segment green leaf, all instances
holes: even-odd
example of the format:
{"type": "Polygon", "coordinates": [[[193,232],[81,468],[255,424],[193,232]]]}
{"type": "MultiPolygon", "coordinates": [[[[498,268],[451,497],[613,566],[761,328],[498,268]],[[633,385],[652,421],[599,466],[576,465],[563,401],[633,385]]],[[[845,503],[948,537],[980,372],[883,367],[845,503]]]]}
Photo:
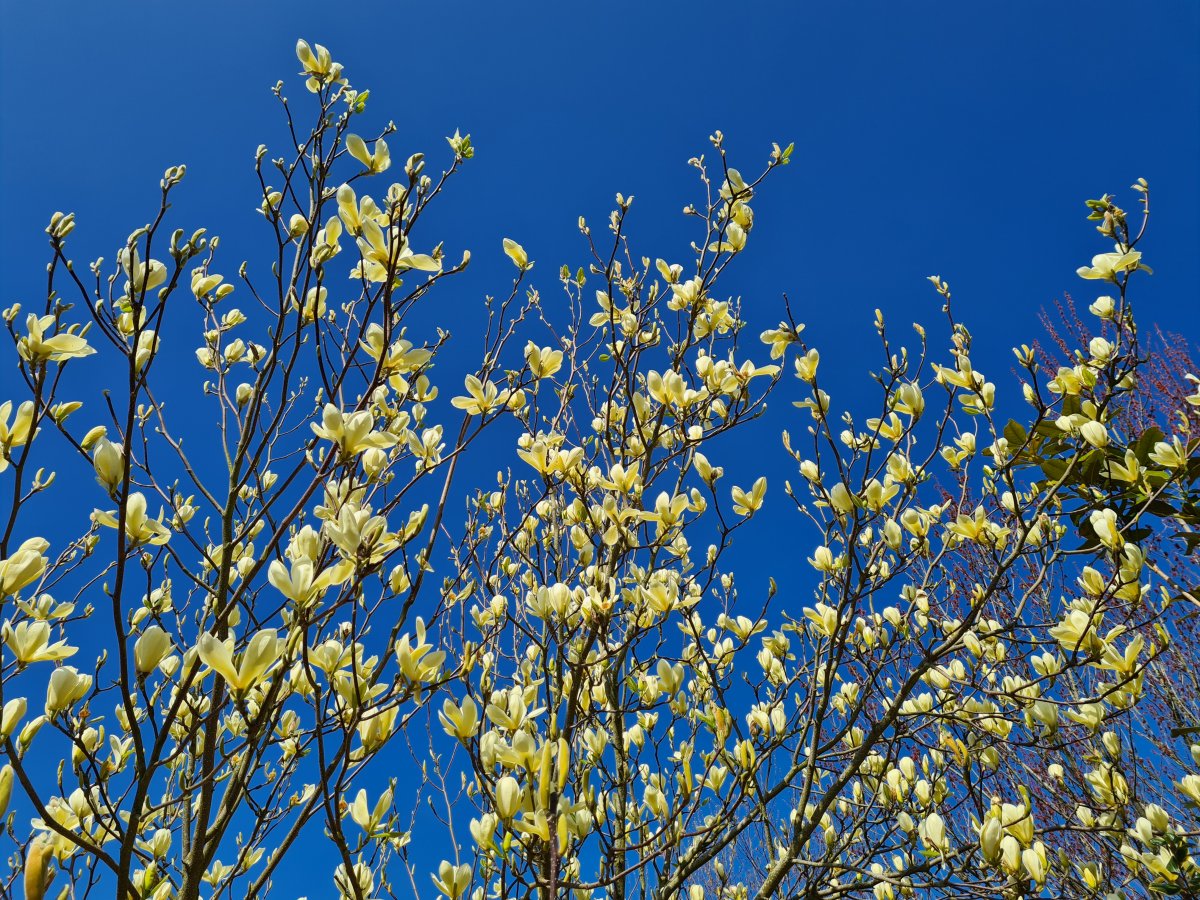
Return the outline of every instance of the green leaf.
{"type": "Polygon", "coordinates": [[[1015,420],[1010,420],[1003,429],[1003,436],[1009,442],[1010,448],[1015,449],[1026,442],[1028,435],[1025,427],[1015,420]]]}

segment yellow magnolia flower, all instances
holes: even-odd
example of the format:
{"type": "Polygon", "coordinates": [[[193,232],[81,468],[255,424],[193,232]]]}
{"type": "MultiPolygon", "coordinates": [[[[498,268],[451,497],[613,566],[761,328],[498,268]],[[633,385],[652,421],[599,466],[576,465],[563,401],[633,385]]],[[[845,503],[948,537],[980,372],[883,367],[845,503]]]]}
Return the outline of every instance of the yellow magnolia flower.
{"type": "Polygon", "coordinates": [[[166,631],[157,625],[152,625],[146,628],[135,644],[134,650],[135,666],[138,673],[145,674],[153,671],[172,649],[172,643],[166,631]]]}
{"type": "Polygon", "coordinates": [[[522,444],[517,451],[518,456],[543,476],[566,475],[574,470],[583,459],[584,451],[582,447],[563,449],[539,439],[529,441],[527,445],[522,444]]]}
{"type": "Polygon", "coordinates": [[[323,410],[322,425],[314,423],[310,426],[317,436],[335,443],[345,455],[352,456],[372,448],[386,449],[395,445],[398,439],[389,433],[372,431],[375,417],[368,411],[360,411],[344,415],[334,404],[326,404],[323,410]]]}
{"type": "Polygon", "coordinates": [[[1120,274],[1124,272],[1132,272],[1140,269],[1152,274],[1152,270],[1140,262],[1142,255],[1140,251],[1128,250],[1122,250],[1119,244],[1114,252],[1099,254],[1093,257],[1091,267],[1081,267],[1077,270],[1077,274],[1084,279],[1117,281],[1120,274]]]}
{"type": "Polygon", "coordinates": [[[292,300],[292,309],[300,311],[302,324],[309,324],[320,318],[324,317],[326,313],[326,301],[329,290],[323,286],[309,288],[302,303],[293,293],[292,300]]]}
{"type": "Polygon", "coordinates": [[[433,646],[426,641],[425,623],[418,617],[416,624],[416,644],[409,634],[402,635],[395,645],[395,649],[401,677],[410,684],[416,684],[432,681],[437,678],[447,654],[441,650],[432,652],[433,646]]]}
{"type": "MultiPolygon", "coordinates": [[[[164,511],[160,509],[158,519],[150,519],[147,514],[147,501],[143,494],[137,492],[130,495],[127,501],[125,511],[125,532],[132,546],[147,544],[160,547],[169,541],[171,534],[170,530],[163,522],[164,511]]],[[[95,510],[91,518],[96,524],[114,528],[120,526],[116,511],[95,510]]]]}
{"type": "Polygon", "coordinates": [[[814,607],[804,609],[804,614],[813,625],[816,631],[826,636],[831,637],[836,633],[839,627],[839,617],[836,609],[824,603],[819,603],[814,607]]]}
{"type": "Polygon", "coordinates": [[[363,222],[372,220],[382,227],[388,224],[388,216],[380,210],[373,199],[368,196],[358,199],[352,187],[348,184],[343,184],[338,189],[336,195],[338,205],[339,215],[349,234],[357,236],[361,234],[363,222]]]}
{"type": "Polygon", "coordinates": [[[96,352],[81,336],[67,332],[61,332],[51,337],[46,337],[44,332],[55,323],[55,317],[51,315],[39,317],[31,313],[27,318],[26,323],[28,334],[18,341],[18,354],[21,358],[34,363],[47,361],[59,362],[88,356],[96,352]]]}
{"type": "Polygon", "coordinates": [[[760,338],[761,342],[769,346],[771,359],[778,359],[784,356],[789,345],[798,341],[800,332],[804,330],[805,325],[801,324],[794,329],[786,323],[781,322],[778,328],[765,331],[761,333],[760,338]]]}
{"type": "Polygon", "coordinates": [[[452,398],[451,403],[455,408],[461,409],[472,415],[485,415],[492,410],[505,405],[508,401],[511,392],[506,390],[500,391],[495,384],[490,381],[483,382],[473,374],[465,377],[465,385],[469,396],[461,396],[452,398]]]}
{"type": "Polygon", "coordinates": [[[422,348],[415,348],[411,342],[402,338],[387,345],[384,329],[377,323],[372,323],[366,330],[360,345],[369,356],[379,362],[384,372],[390,375],[413,372],[426,364],[433,356],[432,351],[422,348]]]}
{"type": "Polygon", "coordinates": [[[0,561],[0,597],[11,595],[40,579],[49,560],[43,555],[49,547],[49,542],[41,538],[30,538],[23,542],[11,556],[0,561]]]}
{"type": "Polygon", "coordinates": [[[944,820],[938,813],[932,813],[924,819],[921,828],[921,833],[924,843],[932,850],[939,852],[945,851],[949,846],[944,820]]]}
{"type": "Polygon", "coordinates": [[[79,673],[74,667],[64,666],[55,669],[52,673],[48,684],[45,711],[48,717],[67,709],[73,704],[86,696],[91,688],[93,680],[91,676],[79,673]]]}
{"type": "Polygon", "coordinates": [[[286,597],[301,607],[308,607],[321,598],[330,587],[344,583],[353,574],[354,564],[348,561],[343,561],[333,566],[328,567],[318,575],[314,575],[314,562],[306,557],[292,561],[290,570],[281,560],[273,560],[268,570],[268,581],[286,597]]]}
{"type": "Polygon", "coordinates": [[[523,804],[523,794],[520,784],[514,776],[504,776],[496,783],[495,790],[496,811],[502,820],[507,822],[512,820],[523,804]]]}
{"type": "Polygon", "coordinates": [[[190,288],[197,299],[203,299],[215,290],[215,299],[219,300],[226,296],[234,290],[234,286],[230,284],[222,285],[223,276],[219,274],[209,274],[202,268],[195,268],[192,273],[190,284],[190,288]]]}
{"type": "Polygon", "coordinates": [[[56,842],[50,834],[42,832],[31,842],[26,852],[24,867],[24,892],[26,900],[44,900],[55,874],[51,866],[53,862],[56,842]]]}
{"type": "Polygon", "coordinates": [[[711,252],[724,252],[737,253],[745,248],[748,237],[746,229],[735,221],[730,221],[726,227],[725,232],[725,240],[710,243],[707,249],[711,252]]]}
{"type": "Polygon", "coordinates": [[[28,706],[27,699],[23,697],[19,697],[8,700],[0,711],[0,736],[10,737],[25,714],[28,706]]]}
{"type": "Polygon", "coordinates": [[[1089,421],[1082,424],[1079,429],[1080,436],[1090,445],[1097,448],[1102,448],[1107,446],[1110,440],[1108,432],[1103,423],[1096,421],[1089,421]]]}
{"type": "Polygon", "coordinates": [[[119,262],[127,277],[122,300],[143,296],[166,282],[168,274],[166,267],[162,262],[152,259],[145,262],[141,261],[137,249],[127,247],[118,253],[119,262]]]}
{"type": "Polygon", "coordinates": [[[1078,651],[1087,652],[1100,646],[1103,642],[1093,630],[1100,625],[1100,615],[1082,601],[1076,601],[1076,607],[1068,612],[1058,624],[1049,629],[1048,633],[1067,653],[1074,653],[1078,651]]]}
{"type": "Polygon", "coordinates": [[[20,663],[27,664],[43,661],[57,661],[67,658],[76,653],[78,648],[67,645],[65,640],[50,644],[51,626],[49,622],[41,621],[22,621],[14,627],[6,621],[0,631],[4,642],[20,663]]]}
{"type": "Polygon", "coordinates": [[[749,494],[739,487],[734,486],[731,493],[734,504],[733,509],[734,513],[741,516],[751,516],[761,508],[767,486],[766,477],[760,477],[754,483],[749,494]]]}
{"type": "Polygon", "coordinates": [[[93,461],[98,483],[112,496],[124,478],[124,465],[123,448],[121,444],[112,442],[102,436],[95,444],[93,452],[93,461]]]}
{"type": "Polygon", "coordinates": [[[1175,436],[1170,444],[1164,441],[1156,443],[1149,457],[1151,461],[1166,468],[1177,469],[1186,467],[1189,463],[1191,458],[1187,450],[1180,441],[1179,437],[1175,436]]]}
{"type": "Polygon", "coordinates": [[[1089,521],[1097,537],[1104,546],[1112,550],[1120,550],[1124,544],[1124,540],[1118,527],[1116,514],[1114,510],[1106,508],[1092,511],[1089,516],[1089,521]]]}
{"type": "Polygon", "coordinates": [[[838,566],[838,560],[828,546],[819,546],[814,552],[814,556],[808,559],[809,564],[818,571],[824,573],[829,573],[835,571],[838,566]]]}
{"type": "Polygon", "coordinates": [[[314,268],[330,260],[340,252],[341,248],[339,239],[343,230],[343,223],[338,217],[333,217],[327,221],[326,225],[317,232],[310,255],[310,263],[314,268]]]}
{"type": "Polygon", "coordinates": [[[452,699],[447,698],[439,715],[440,720],[446,733],[463,741],[467,740],[475,734],[478,729],[479,721],[479,712],[477,704],[468,696],[464,698],[461,706],[454,703],[452,699]]]}
{"type": "Polygon", "coordinates": [[[505,254],[510,258],[520,271],[524,272],[532,268],[533,264],[528,258],[527,253],[521,245],[509,238],[504,238],[502,244],[505,254]]]}
{"type": "Polygon", "coordinates": [[[794,362],[796,370],[796,377],[810,385],[814,382],[820,358],[817,348],[812,348],[804,355],[797,358],[794,362]]]}
{"type": "Polygon", "coordinates": [[[363,139],[356,134],[349,134],[346,139],[346,147],[351,156],[360,162],[373,174],[381,173],[390,167],[391,163],[390,152],[386,142],[381,138],[375,142],[375,148],[373,152],[368,149],[363,139]]]}
{"type": "Polygon", "coordinates": [[[5,764],[0,770],[0,817],[6,817],[11,797],[12,787],[14,776],[14,772],[11,765],[5,764]]]}
{"type": "Polygon", "coordinates": [[[1045,845],[1039,841],[1032,847],[1024,849],[1021,856],[1022,863],[1029,877],[1039,886],[1044,884],[1048,871],[1048,863],[1046,855],[1045,845]]]}
{"type": "Polygon", "coordinates": [[[365,715],[358,725],[359,737],[366,752],[372,752],[382,746],[390,737],[393,731],[399,708],[393,704],[386,707],[379,708],[365,715]]]}
{"type": "Polygon", "coordinates": [[[275,665],[284,651],[284,640],[279,638],[275,629],[264,629],[253,637],[239,658],[235,656],[235,639],[231,637],[223,641],[207,632],[201,636],[197,649],[199,657],[204,664],[217,673],[237,692],[245,692],[260,683],[275,665]]]}
{"type": "Polygon", "coordinates": [[[356,240],[362,259],[349,275],[353,279],[364,279],[377,283],[387,281],[389,272],[396,273],[409,269],[438,273],[441,269],[441,262],[430,255],[413,253],[401,228],[393,227],[386,230],[372,219],[363,220],[361,227],[362,233],[356,240]]]}
{"type": "Polygon", "coordinates": [[[8,421],[13,405],[10,400],[0,404],[0,473],[4,472],[9,466],[12,450],[25,444],[30,440],[34,410],[34,404],[32,400],[21,403],[18,407],[10,428],[8,421]]]}
{"type": "Polygon", "coordinates": [[[456,865],[444,860],[440,865],[438,875],[432,877],[435,887],[450,900],[455,900],[465,893],[470,884],[472,873],[472,866],[467,863],[456,865]]]}
{"type": "Polygon", "coordinates": [[[313,93],[317,93],[323,86],[344,81],[341,77],[342,65],[332,61],[330,51],[320,44],[315,44],[315,51],[306,41],[298,40],[296,47],[296,54],[302,66],[302,74],[307,75],[306,88],[313,93]]]}
{"type": "Polygon", "coordinates": [[[549,347],[541,348],[530,341],[526,345],[524,353],[531,372],[536,380],[552,376],[561,368],[563,361],[563,352],[549,347]]]}
{"type": "Polygon", "coordinates": [[[1200,775],[1195,774],[1191,774],[1184,777],[1176,783],[1181,792],[1189,799],[1196,804],[1200,804],[1200,775]]]}
{"type": "Polygon", "coordinates": [[[1000,845],[1003,835],[1003,828],[998,817],[990,815],[982,829],[980,835],[980,847],[984,859],[993,863],[999,859],[1000,853],[1000,845]]]}
{"type": "Polygon", "coordinates": [[[350,807],[350,817],[369,835],[373,835],[378,829],[391,807],[393,795],[393,791],[389,787],[381,795],[373,808],[369,806],[366,790],[360,789],[350,807]]]}
{"type": "Polygon", "coordinates": [[[900,386],[895,395],[894,407],[895,411],[915,419],[919,419],[925,409],[925,403],[922,390],[916,382],[906,382],[900,386]]]}

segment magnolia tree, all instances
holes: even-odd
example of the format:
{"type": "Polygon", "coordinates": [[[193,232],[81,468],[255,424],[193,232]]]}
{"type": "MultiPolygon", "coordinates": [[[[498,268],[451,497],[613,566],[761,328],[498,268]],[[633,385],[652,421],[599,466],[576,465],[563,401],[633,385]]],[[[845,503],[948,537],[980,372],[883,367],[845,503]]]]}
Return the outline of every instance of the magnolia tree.
{"type": "Polygon", "coordinates": [[[175,228],[170,206],[185,169],[168,169],[153,219],[83,274],[67,253],[74,216],[52,217],[47,294],[36,308],[4,311],[20,374],[0,409],[0,600],[1,799],[9,858],[5,895],[146,898],[255,897],[294,891],[300,869],[320,896],[679,898],[1200,895],[1200,703],[1179,640],[1195,633],[1199,498],[1194,377],[1169,369],[1176,393],[1147,407],[1129,285],[1144,276],[1143,227],[1106,196],[1088,204],[1109,246],[1078,273],[1099,285],[1089,334],[1065,333],[1061,365],[1023,345],[1010,392],[975,368],[972,337],[939,277],[948,337],[897,337],[878,315],[875,408],[841,409],[792,315],[757,338],[720,283],[753,234],[755,193],[792,152],[776,146],[757,178],[730,167],[719,131],[710,158],[694,159],[702,198],[684,211],[696,230],[690,248],[645,248],[630,237],[632,199],[621,196],[602,230],[579,220],[587,262],[560,270],[563,300],[544,312],[523,247],[503,241],[517,274],[450,358],[447,332],[422,325],[425,298],[465,269],[419,221],[474,151],[469,136],[453,135],[447,167],[435,177],[419,152],[393,168],[387,127],[367,138],[366,102],[323,46],[296,47],[313,110],[300,114],[276,86],[290,136],[285,156],[255,155],[265,233],[261,258],[228,261],[217,236],[175,228]],[[730,456],[757,430],[765,399],[786,372],[795,420],[777,453],[799,473],[783,485],[730,456]],[[778,591],[760,562],[737,578],[738,547],[767,503],[792,510],[777,574],[804,587],[778,591]],[[492,481],[464,485],[459,462],[482,442],[504,462],[492,481]],[[176,345],[194,349],[199,401],[164,376],[176,345]]]}

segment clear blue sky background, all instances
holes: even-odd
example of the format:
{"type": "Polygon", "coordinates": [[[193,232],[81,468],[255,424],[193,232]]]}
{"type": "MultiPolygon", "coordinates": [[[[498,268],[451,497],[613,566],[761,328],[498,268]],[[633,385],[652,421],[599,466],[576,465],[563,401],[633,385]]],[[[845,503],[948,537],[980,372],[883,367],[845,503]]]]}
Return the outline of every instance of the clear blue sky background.
{"type": "MultiPolygon", "coordinates": [[[[1073,271],[1106,247],[1084,219],[1083,200],[1109,191],[1137,206],[1126,186],[1144,176],[1156,194],[1146,258],[1156,271],[1136,295],[1141,319],[1200,340],[1200,292],[1197,287],[1200,132],[1200,5],[1193,2],[821,3],[371,3],[44,3],[4,2],[0,42],[0,264],[0,305],[38,299],[44,283],[45,222],[56,208],[77,211],[76,259],[107,256],[150,214],[164,167],[186,161],[190,174],[175,203],[179,225],[208,227],[223,236],[227,258],[254,260],[263,247],[251,162],[257,144],[284,145],[270,85],[284,77],[293,101],[304,101],[292,48],[297,36],[329,46],[356,87],[370,87],[372,121],[397,120],[393,157],[425,149],[440,166],[447,133],[471,131],[479,152],[426,227],[454,259],[464,247],[476,254],[471,270],[437,300],[448,323],[478,310],[483,294],[505,291],[513,270],[499,250],[501,236],[517,237],[540,264],[533,274],[550,298],[558,265],[583,261],[576,217],[602,224],[617,190],[638,196],[632,226],[638,251],[683,262],[693,233],[678,211],[698,195],[688,157],[709,151],[707,134],[724,129],[735,165],[752,172],[765,160],[772,141],[796,141],[795,163],[774,178],[757,203],[754,237],[725,287],[743,296],[755,332],[779,321],[783,291],[823,355],[823,372],[838,401],[868,396],[862,348],[875,352],[871,315],[880,306],[896,326],[938,322],[940,304],[924,277],[936,271],[952,283],[959,316],[973,326],[989,376],[1009,387],[1010,346],[1042,336],[1037,312],[1069,290],[1086,302],[1096,294],[1073,271]]],[[[800,558],[778,493],[779,518],[761,524],[752,565],[784,549],[800,558]]],[[[781,450],[759,444],[755,463],[778,483],[793,474],[781,450]]],[[[190,354],[177,362],[181,380],[200,375],[190,354]]],[[[780,424],[794,417],[783,396],[774,403],[780,424]]]]}

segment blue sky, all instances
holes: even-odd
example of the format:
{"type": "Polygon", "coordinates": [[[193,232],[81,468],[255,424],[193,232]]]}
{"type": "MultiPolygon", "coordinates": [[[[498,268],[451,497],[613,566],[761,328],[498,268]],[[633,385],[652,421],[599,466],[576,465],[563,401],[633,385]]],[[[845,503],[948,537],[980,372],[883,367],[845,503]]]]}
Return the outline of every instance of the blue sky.
{"type": "MultiPolygon", "coordinates": [[[[1200,5],[1191,2],[929,3],[527,3],[388,4],[268,3],[5,3],[0,46],[0,257],[4,276],[0,306],[37,299],[44,283],[45,223],[56,208],[77,211],[76,258],[107,257],[150,213],[164,168],[185,161],[190,173],[175,203],[179,224],[219,232],[229,257],[254,259],[263,244],[251,162],[257,144],[283,145],[277,106],[267,88],[282,77],[293,100],[304,101],[292,48],[298,36],[328,45],[356,87],[370,88],[373,121],[396,120],[393,157],[424,149],[439,165],[455,127],[471,133],[479,152],[426,225],[454,258],[465,247],[476,255],[471,270],[441,297],[435,316],[459,322],[512,280],[500,238],[516,237],[539,263],[533,274],[547,297],[554,297],[557,266],[584,260],[575,219],[604,220],[617,190],[637,196],[631,228],[640,253],[683,261],[693,234],[678,211],[698,195],[688,157],[709,151],[707,135],[722,128],[735,165],[752,172],[765,161],[771,141],[796,142],[793,165],[774,176],[760,197],[751,247],[727,280],[756,332],[780,321],[784,291],[823,356],[823,373],[836,399],[867,396],[863,347],[874,352],[873,310],[879,306],[897,326],[938,323],[940,302],[924,277],[939,272],[953,287],[959,316],[977,334],[979,359],[1004,390],[1012,346],[1042,336],[1037,312],[1070,290],[1086,301],[1094,294],[1073,272],[1106,246],[1084,220],[1083,200],[1107,191],[1136,207],[1127,185],[1144,176],[1155,194],[1146,259],[1156,272],[1135,294],[1141,320],[1200,340],[1200,296],[1194,276],[1200,241],[1200,5]]],[[[786,541],[788,517],[759,531],[762,562],[786,541]]],[[[755,461],[777,480],[793,475],[783,451],[766,449],[755,461]]],[[[772,422],[787,424],[794,412],[781,394],[772,422]]],[[[187,356],[177,364],[181,380],[199,377],[187,356]]]]}
{"type": "MultiPolygon", "coordinates": [[[[429,241],[445,239],[449,258],[472,249],[473,265],[426,308],[432,322],[457,329],[465,366],[485,294],[506,292],[513,273],[500,238],[516,237],[539,263],[534,281],[553,305],[558,266],[585,262],[577,217],[601,226],[618,190],[637,197],[630,226],[636,253],[682,261],[695,234],[679,210],[701,196],[688,157],[709,152],[708,134],[723,129],[733,164],[757,172],[774,141],[797,143],[793,165],[775,174],[757,200],[754,239],[723,285],[741,298],[753,332],[780,321],[785,291],[811,342],[823,350],[823,386],[851,408],[874,395],[865,370],[878,347],[870,321],[879,306],[897,335],[919,320],[943,349],[940,302],[925,277],[937,272],[952,284],[957,316],[975,331],[977,361],[1003,392],[1013,387],[1011,346],[1043,336],[1037,314],[1070,290],[1087,303],[1097,291],[1073,273],[1107,245],[1084,219],[1083,200],[1108,191],[1133,210],[1132,180],[1145,176],[1155,195],[1146,259],[1156,272],[1133,295],[1141,319],[1200,341],[1200,294],[1193,274],[1200,243],[1200,6],[1189,2],[1146,3],[1135,15],[1119,3],[761,3],[732,8],[712,3],[458,4],[453,16],[407,2],[336,12],[329,5],[213,2],[188,13],[156,2],[8,4],[0,43],[0,249],[5,277],[0,302],[31,301],[44,289],[45,221],[56,208],[77,211],[76,259],[113,258],[119,243],[155,209],[161,172],[184,161],[190,172],[175,200],[175,222],[223,236],[226,271],[264,250],[251,157],[259,143],[283,147],[282,119],[269,87],[282,78],[297,109],[306,101],[292,50],[297,36],[329,46],[357,88],[371,88],[370,124],[395,119],[394,158],[425,150],[436,168],[449,158],[443,138],[458,128],[473,135],[478,154],[423,222],[429,241]]],[[[790,379],[775,400],[768,432],[799,426],[790,379]]],[[[753,459],[779,481],[792,473],[781,448],[763,450],[753,459]]],[[[159,375],[195,385],[199,374],[189,355],[159,375]]]]}
{"type": "MultiPolygon", "coordinates": [[[[218,2],[188,12],[160,3],[7,4],[0,67],[0,191],[5,303],[41,291],[45,221],[55,208],[78,212],[77,252],[112,255],[118,241],[148,215],[164,167],[186,161],[190,175],[176,207],[182,225],[207,225],[252,260],[256,225],[250,159],[258,143],[281,144],[277,108],[266,88],[297,70],[291,47],[299,35],[328,45],[357,85],[372,88],[372,113],[399,123],[392,154],[444,152],[443,138],[457,127],[472,133],[479,153],[438,211],[431,230],[477,257],[454,302],[468,305],[507,282],[499,237],[518,237],[547,273],[582,256],[575,218],[603,219],[617,190],[637,195],[633,232],[649,255],[682,255],[691,236],[678,210],[697,195],[688,157],[708,150],[707,134],[723,129],[735,163],[753,170],[775,140],[796,142],[795,162],[760,197],[755,242],[729,287],[744,296],[753,325],[777,322],[784,290],[818,346],[870,338],[872,309],[933,323],[939,304],[923,277],[936,271],[952,282],[961,315],[1000,352],[1037,334],[1036,312],[1065,291],[1081,288],[1073,269],[1104,248],[1080,217],[1083,199],[1107,191],[1121,195],[1135,177],[1147,177],[1156,195],[1148,258],[1158,274],[1140,297],[1141,319],[1199,335],[1200,304],[1191,269],[1200,240],[1195,211],[1200,171],[1200,7],[1186,1],[1146,4],[1135,13],[1117,3],[717,4],[578,4],[456,4],[454,16],[405,2],[337,12],[329,4],[218,2]]],[[[299,102],[304,92],[293,79],[288,92],[299,102]]]]}

